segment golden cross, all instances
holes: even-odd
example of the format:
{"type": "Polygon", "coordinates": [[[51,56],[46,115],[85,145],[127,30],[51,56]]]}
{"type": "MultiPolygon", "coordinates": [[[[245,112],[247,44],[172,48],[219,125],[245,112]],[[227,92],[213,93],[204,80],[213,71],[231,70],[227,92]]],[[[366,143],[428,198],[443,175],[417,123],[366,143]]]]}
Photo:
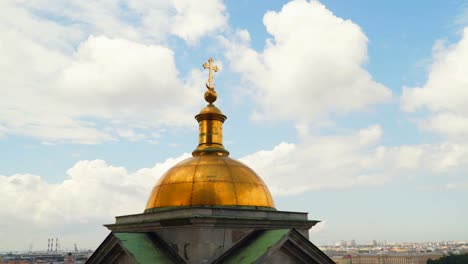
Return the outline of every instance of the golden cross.
{"type": "Polygon", "coordinates": [[[214,60],[211,58],[209,58],[208,61],[208,63],[205,63],[202,65],[204,69],[209,69],[209,73],[208,82],[206,83],[206,87],[211,90],[213,90],[215,87],[213,83],[213,71],[216,72],[219,70],[218,67],[213,65],[214,60]]]}

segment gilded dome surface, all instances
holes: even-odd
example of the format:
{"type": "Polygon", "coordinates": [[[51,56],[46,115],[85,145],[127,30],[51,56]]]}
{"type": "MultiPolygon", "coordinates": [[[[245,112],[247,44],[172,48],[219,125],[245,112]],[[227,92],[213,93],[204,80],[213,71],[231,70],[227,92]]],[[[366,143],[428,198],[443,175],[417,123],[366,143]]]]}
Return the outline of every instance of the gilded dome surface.
{"type": "Polygon", "coordinates": [[[267,187],[260,177],[251,169],[240,162],[226,156],[204,155],[189,158],[179,163],[166,172],[160,179],[154,187],[147,203],[146,209],[165,207],[186,206],[241,206],[264,207],[274,208],[274,204],[270,193],[267,187]]]}

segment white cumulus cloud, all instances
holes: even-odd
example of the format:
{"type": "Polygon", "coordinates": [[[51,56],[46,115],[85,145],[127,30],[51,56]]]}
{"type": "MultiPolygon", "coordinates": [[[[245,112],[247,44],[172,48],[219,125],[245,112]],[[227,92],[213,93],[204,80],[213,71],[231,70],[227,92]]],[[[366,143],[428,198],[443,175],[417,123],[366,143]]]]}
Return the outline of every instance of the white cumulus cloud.
{"type": "Polygon", "coordinates": [[[13,1],[9,0],[4,4],[12,6],[29,13],[37,19],[49,19],[52,24],[65,24],[69,27],[88,34],[99,35],[103,34],[113,37],[124,38],[139,41],[153,41],[164,42],[169,35],[177,36],[191,44],[195,43],[202,37],[210,33],[222,30],[226,27],[227,16],[223,2],[219,0],[205,0],[202,5],[189,0],[139,1],[124,0],[120,1],[108,1],[104,0],[88,1],[70,0],[72,1],[48,0],[26,1],[13,1]]]}
{"type": "Polygon", "coordinates": [[[429,114],[426,119],[421,124],[423,128],[437,132],[450,138],[468,138],[468,126],[466,125],[468,118],[468,82],[468,27],[466,27],[459,42],[447,46],[438,41],[434,47],[434,56],[426,82],[420,87],[404,87],[401,101],[402,109],[406,111],[415,111],[419,109],[425,109],[429,110],[429,114]]]}
{"type": "Polygon", "coordinates": [[[175,63],[174,51],[164,45],[170,35],[180,36],[192,45],[207,34],[223,29],[226,25],[225,6],[218,0],[208,1],[203,5],[195,5],[189,1],[147,1],[143,3],[131,1],[40,1],[1,1],[0,6],[0,73],[0,86],[2,90],[0,117],[0,135],[18,135],[35,137],[45,142],[67,142],[91,144],[120,139],[155,141],[154,132],[163,128],[193,124],[192,116],[202,104],[203,82],[199,70],[192,70],[182,77],[175,63]],[[196,26],[201,21],[207,22],[196,26]]]}
{"type": "Polygon", "coordinates": [[[263,21],[267,31],[272,37],[266,41],[265,49],[260,53],[248,46],[250,37],[246,30],[238,30],[236,38],[229,40],[224,39],[231,68],[242,75],[248,86],[253,89],[252,95],[260,107],[254,117],[267,120],[284,119],[293,119],[304,122],[323,117],[331,113],[347,113],[353,111],[365,109],[368,105],[384,102],[390,99],[391,91],[383,85],[373,80],[371,74],[364,68],[367,60],[367,38],[359,26],[349,20],[345,20],[336,16],[318,1],[311,1],[297,0],[287,3],[280,12],[270,11],[265,14],[263,21]]]}
{"type": "Polygon", "coordinates": [[[145,45],[122,39],[112,39],[105,37],[91,37],[87,41],[81,44],[74,56],[74,60],[61,71],[57,80],[57,89],[54,96],[69,105],[75,104],[80,107],[79,114],[84,116],[88,115],[92,117],[104,117],[125,119],[129,117],[136,119],[140,118],[153,123],[168,124],[184,123],[190,115],[186,108],[194,107],[200,101],[192,100],[185,101],[189,98],[197,98],[203,88],[185,87],[179,78],[174,59],[174,53],[166,47],[157,45],[145,45]],[[142,113],[151,113],[151,116],[143,116],[142,113]],[[174,112],[176,104],[179,110],[174,112]]]}
{"type": "Polygon", "coordinates": [[[318,135],[306,135],[300,143],[280,143],[270,150],[262,150],[246,156],[240,159],[252,167],[265,181],[274,195],[291,195],[319,189],[336,189],[362,187],[377,187],[385,185],[397,177],[401,179],[424,178],[439,175],[452,179],[464,178],[464,173],[468,168],[468,144],[449,142],[393,146],[386,146],[381,144],[382,131],[379,126],[374,125],[347,135],[322,136],[318,135]]]}
{"type": "Polygon", "coordinates": [[[70,141],[78,143],[96,143],[113,139],[121,135],[113,129],[102,129],[103,124],[108,127],[117,127],[126,126],[126,130],[136,127],[143,129],[165,126],[177,126],[192,124],[191,116],[196,110],[196,106],[202,105],[201,101],[202,85],[195,86],[195,82],[202,83],[196,70],[183,81],[180,77],[174,61],[174,53],[169,49],[159,45],[146,45],[127,40],[92,36],[79,46],[76,52],[68,57],[57,55],[59,59],[54,60],[55,53],[46,50],[44,55],[36,53],[32,56],[27,56],[27,46],[15,51],[22,59],[4,67],[23,68],[24,74],[29,75],[31,79],[26,79],[20,76],[1,75],[0,82],[7,83],[11,86],[1,99],[3,107],[0,111],[0,120],[3,124],[5,133],[32,136],[48,141],[70,141]],[[43,68],[39,71],[34,64],[35,60],[43,62],[43,68]]]}
{"type": "MultiPolygon", "coordinates": [[[[112,166],[102,160],[80,161],[67,171],[67,176],[65,180],[57,184],[48,183],[41,176],[26,174],[17,174],[9,176],[0,176],[0,199],[2,203],[0,210],[0,217],[3,221],[0,225],[0,232],[3,236],[20,237],[23,233],[27,234],[27,240],[22,239],[0,240],[0,249],[16,249],[24,247],[24,242],[45,240],[48,235],[60,233],[64,246],[67,242],[69,246],[78,241],[94,247],[104,238],[106,230],[101,225],[107,223],[112,223],[114,216],[143,212],[152,187],[160,176],[172,166],[189,155],[185,154],[173,159],[169,159],[150,168],[146,168],[130,173],[123,167],[112,166]],[[63,241],[62,236],[68,236],[67,240],[63,241]]],[[[37,249],[44,249],[40,244],[37,249]]]]}
{"type": "MultiPolygon", "coordinates": [[[[144,136],[138,138],[150,138],[152,129],[164,126],[181,126],[192,123],[191,116],[197,111],[196,106],[202,105],[201,98],[203,87],[199,71],[194,70],[185,77],[181,77],[175,64],[173,51],[166,47],[156,44],[143,44],[125,39],[100,36],[91,36],[79,44],[72,53],[63,52],[59,49],[46,46],[18,28],[10,28],[0,20],[0,32],[4,37],[0,43],[0,71],[5,74],[0,75],[0,84],[2,88],[0,119],[3,134],[16,134],[35,137],[45,141],[67,141],[77,143],[97,143],[119,138],[122,134],[117,131],[140,129],[144,136]]],[[[37,22],[46,27],[47,22],[37,22]]]]}
{"type": "Polygon", "coordinates": [[[171,32],[190,43],[196,42],[199,38],[208,33],[220,30],[227,26],[227,17],[225,13],[225,7],[221,0],[213,0],[203,1],[203,5],[196,1],[186,0],[174,0],[173,4],[176,14],[172,19],[171,32]]]}
{"type": "Polygon", "coordinates": [[[304,142],[298,144],[282,143],[267,151],[260,151],[242,158],[245,163],[250,164],[255,171],[264,178],[271,191],[275,194],[286,195],[304,192],[310,190],[329,188],[349,188],[359,186],[381,186],[390,180],[390,176],[382,166],[383,158],[377,150],[376,145],[380,139],[382,133],[380,127],[372,126],[366,129],[361,130],[351,135],[310,137],[304,142]]]}

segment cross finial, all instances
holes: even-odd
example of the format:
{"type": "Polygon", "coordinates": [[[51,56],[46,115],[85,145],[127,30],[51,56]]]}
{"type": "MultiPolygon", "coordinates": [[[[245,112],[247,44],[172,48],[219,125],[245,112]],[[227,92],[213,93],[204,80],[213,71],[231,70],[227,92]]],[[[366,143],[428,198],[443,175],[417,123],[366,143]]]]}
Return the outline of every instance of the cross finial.
{"type": "Polygon", "coordinates": [[[214,90],[215,87],[213,83],[213,71],[216,72],[219,70],[218,67],[213,65],[214,60],[211,58],[209,58],[208,61],[208,63],[204,63],[203,66],[204,69],[209,69],[209,75],[208,80],[206,84],[206,87],[211,90],[214,90]]]}
{"type": "Polygon", "coordinates": [[[218,67],[213,65],[214,60],[212,58],[208,58],[208,63],[205,63],[202,65],[204,69],[208,69],[209,71],[209,75],[208,80],[205,86],[209,89],[205,92],[204,96],[205,100],[210,104],[212,104],[217,98],[217,94],[215,90],[214,91],[215,86],[213,83],[213,71],[216,72],[218,71],[218,67]]]}

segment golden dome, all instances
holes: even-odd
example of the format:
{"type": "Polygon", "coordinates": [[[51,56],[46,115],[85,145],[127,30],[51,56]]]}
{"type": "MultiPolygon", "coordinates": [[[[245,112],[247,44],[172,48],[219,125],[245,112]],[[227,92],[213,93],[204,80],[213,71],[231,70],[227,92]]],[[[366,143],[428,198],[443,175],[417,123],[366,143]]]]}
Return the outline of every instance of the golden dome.
{"type": "Polygon", "coordinates": [[[251,169],[240,162],[228,157],[229,153],[222,144],[223,138],[222,126],[227,117],[213,104],[217,96],[214,90],[212,71],[217,71],[217,67],[212,65],[213,61],[211,58],[203,67],[210,69],[210,76],[206,85],[208,89],[204,97],[209,104],[195,117],[199,124],[199,143],[197,147],[192,153],[193,157],[187,159],[179,163],[170,169],[162,176],[153,189],[146,206],[146,211],[167,207],[192,206],[246,206],[256,208],[260,207],[274,209],[274,204],[270,193],[267,187],[260,177],[251,169]]]}
{"type": "Polygon", "coordinates": [[[147,209],[163,207],[186,206],[242,206],[265,207],[274,208],[274,204],[268,188],[259,176],[251,169],[240,162],[225,156],[204,155],[189,158],[179,163],[170,169],[163,175],[154,188],[149,199],[146,207],[147,209]]]}

